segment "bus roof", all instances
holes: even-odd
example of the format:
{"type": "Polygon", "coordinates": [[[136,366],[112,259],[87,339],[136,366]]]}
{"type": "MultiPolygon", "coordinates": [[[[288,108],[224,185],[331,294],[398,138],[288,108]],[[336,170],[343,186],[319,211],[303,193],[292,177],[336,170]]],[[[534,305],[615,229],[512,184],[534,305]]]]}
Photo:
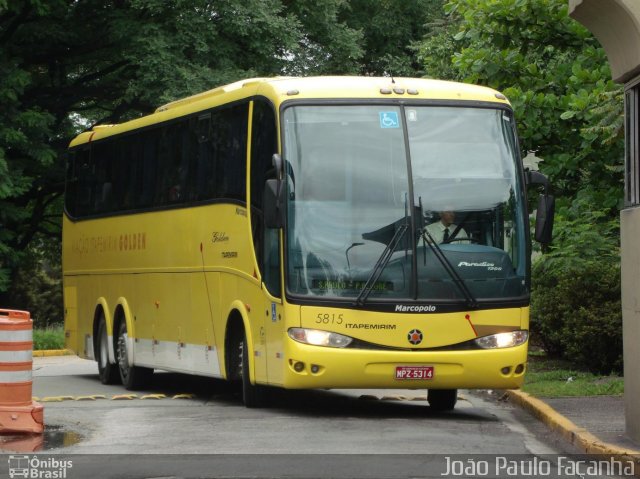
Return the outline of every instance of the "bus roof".
{"type": "Polygon", "coordinates": [[[382,99],[431,100],[449,100],[491,102],[502,104],[509,104],[505,96],[495,90],[481,86],[447,81],[411,78],[336,76],[320,76],[318,77],[279,77],[246,79],[168,103],[157,108],[154,113],[121,124],[111,125],[97,125],[91,130],[78,135],[71,143],[71,147],[128,131],[169,120],[260,94],[270,99],[277,107],[286,100],[315,99],[382,99]]]}

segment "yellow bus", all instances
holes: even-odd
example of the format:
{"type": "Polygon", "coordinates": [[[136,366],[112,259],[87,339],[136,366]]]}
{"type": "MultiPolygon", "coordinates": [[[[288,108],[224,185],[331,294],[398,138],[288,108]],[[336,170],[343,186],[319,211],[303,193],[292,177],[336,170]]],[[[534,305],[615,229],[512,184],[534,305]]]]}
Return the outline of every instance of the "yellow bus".
{"type": "MultiPolygon", "coordinates": [[[[542,175],[522,170],[512,109],[504,95],[485,87],[424,79],[336,77],[278,78],[245,80],[164,105],[151,114],[122,124],[97,126],[70,142],[63,233],[63,259],[66,346],[83,358],[96,359],[102,383],[121,381],[129,389],[143,388],[155,368],[241,382],[245,405],[256,408],[266,402],[269,385],[284,388],[425,388],[431,408],[447,411],[455,406],[458,388],[520,388],[526,368],[529,324],[530,252],[526,184],[546,182],[542,175]]],[[[548,241],[553,205],[545,184],[536,235],[548,241]]]]}

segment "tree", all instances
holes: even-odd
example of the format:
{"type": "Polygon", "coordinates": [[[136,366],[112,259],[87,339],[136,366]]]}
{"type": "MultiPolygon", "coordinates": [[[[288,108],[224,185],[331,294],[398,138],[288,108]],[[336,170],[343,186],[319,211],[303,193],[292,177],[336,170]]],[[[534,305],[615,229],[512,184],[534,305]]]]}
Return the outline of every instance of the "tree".
{"type": "MultiPolygon", "coordinates": [[[[43,245],[59,239],[62,195],[64,190],[64,154],[67,144],[74,135],[93,124],[117,122],[149,112],[162,103],[238,79],[260,75],[275,75],[306,62],[300,55],[303,23],[277,0],[221,0],[214,2],[199,0],[119,0],[107,1],[87,0],[80,2],[69,0],[13,0],[0,6],[0,292],[7,290],[18,267],[35,238],[50,238],[37,243],[43,245]]],[[[357,57],[358,50],[346,43],[331,47],[331,58],[357,57]]],[[[331,8],[338,9],[341,2],[326,0],[327,20],[337,30],[331,8]]],[[[355,38],[358,32],[342,27],[355,38]]],[[[5,294],[3,305],[12,303],[5,294]]]]}
{"type": "Polygon", "coordinates": [[[440,29],[421,44],[420,57],[429,75],[488,85],[505,93],[516,110],[522,150],[535,151],[537,156],[544,158],[541,168],[550,178],[558,194],[566,199],[575,197],[580,192],[591,197],[591,201],[609,208],[611,218],[615,216],[622,197],[622,168],[624,148],[622,140],[622,92],[620,87],[612,82],[604,51],[592,35],[582,26],[568,17],[566,0],[460,0],[446,4],[447,21],[440,29]]]}
{"type": "Polygon", "coordinates": [[[289,74],[335,74],[380,73],[396,70],[395,63],[404,65],[395,74],[414,71],[412,62],[404,63],[403,56],[423,32],[422,21],[431,15],[425,8],[442,0],[381,1],[377,2],[334,0],[87,0],[0,0],[0,305],[22,307],[15,292],[7,293],[21,265],[34,265],[25,258],[54,258],[59,248],[64,182],[64,154],[70,138],[93,125],[119,122],[151,112],[161,104],[243,78],[289,74]],[[370,9],[374,10],[376,22],[368,23],[370,9]],[[379,55],[389,60],[375,63],[379,55]]]}
{"type": "Polygon", "coordinates": [[[442,7],[444,0],[415,0],[409,1],[387,0],[349,0],[349,8],[343,10],[341,17],[350,27],[362,32],[362,46],[363,54],[359,60],[358,71],[362,75],[423,76],[423,67],[418,60],[414,47],[432,28],[444,14],[442,7]]]}
{"type": "Polygon", "coordinates": [[[428,73],[452,79],[488,85],[505,93],[515,109],[522,149],[535,152],[545,160],[540,167],[549,177],[560,199],[556,213],[554,243],[543,256],[535,261],[532,270],[531,328],[536,341],[541,341],[548,353],[565,357],[577,365],[603,373],[622,370],[622,339],[621,330],[618,208],[622,197],[624,144],[622,88],[612,82],[604,51],[586,29],[568,17],[566,0],[458,0],[446,3],[447,18],[438,31],[421,43],[420,56],[428,73]]]}

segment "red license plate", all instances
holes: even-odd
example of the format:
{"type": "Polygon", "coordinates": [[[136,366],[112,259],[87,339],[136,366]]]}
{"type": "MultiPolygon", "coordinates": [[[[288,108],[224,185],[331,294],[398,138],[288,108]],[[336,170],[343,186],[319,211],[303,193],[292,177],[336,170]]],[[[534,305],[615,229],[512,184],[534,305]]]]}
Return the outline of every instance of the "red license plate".
{"type": "Polygon", "coordinates": [[[434,366],[397,366],[395,372],[395,379],[400,380],[428,380],[433,379],[434,375],[434,366]]]}

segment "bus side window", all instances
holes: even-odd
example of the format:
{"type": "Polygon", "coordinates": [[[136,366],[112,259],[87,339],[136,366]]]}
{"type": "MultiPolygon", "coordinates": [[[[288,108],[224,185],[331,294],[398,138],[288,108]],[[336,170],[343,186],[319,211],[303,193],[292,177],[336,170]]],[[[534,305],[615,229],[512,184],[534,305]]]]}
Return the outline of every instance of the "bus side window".
{"type": "Polygon", "coordinates": [[[140,163],[139,172],[139,179],[137,183],[138,187],[136,191],[135,207],[143,209],[152,206],[154,197],[157,169],[157,148],[160,129],[156,128],[142,133],[142,150],[138,159],[140,163]]]}
{"type": "Polygon", "coordinates": [[[280,274],[279,241],[279,229],[266,229],[264,236],[264,259],[262,267],[263,271],[263,281],[269,292],[274,296],[278,297],[281,295],[280,274]]]}
{"type": "Polygon", "coordinates": [[[263,208],[263,193],[266,180],[273,177],[272,156],[277,150],[276,125],[275,114],[271,105],[264,100],[256,99],[253,108],[250,186],[252,229],[253,242],[256,256],[263,280],[269,292],[275,296],[281,296],[279,245],[279,229],[264,229],[263,208]]]}
{"type": "Polygon", "coordinates": [[[123,156],[124,160],[121,166],[122,170],[122,185],[123,193],[120,199],[119,210],[132,210],[135,205],[135,196],[137,193],[137,186],[140,181],[142,157],[142,142],[140,137],[133,135],[125,139],[125,145],[128,149],[128,153],[123,156]]]}
{"type": "Polygon", "coordinates": [[[169,126],[165,126],[160,129],[159,136],[159,145],[157,154],[160,177],[160,181],[157,182],[155,194],[155,205],[165,205],[174,202],[177,194],[176,181],[177,183],[177,168],[175,156],[176,142],[178,141],[175,129],[169,126]]]}
{"type": "Polygon", "coordinates": [[[210,146],[211,132],[211,111],[198,116],[196,130],[197,143],[193,146],[195,155],[195,163],[193,166],[193,172],[191,185],[193,189],[192,196],[193,201],[202,201],[212,198],[211,192],[213,191],[214,175],[212,165],[212,150],[210,146]]]}
{"type": "Polygon", "coordinates": [[[212,112],[212,136],[213,160],[215,165],[216,195],[219,198],[238,200],[242,202],[246,202],[246,141],[248,126],[248,103],[212,112]]]}
{"type": "Polygon", "coordinates": [[[92,155],[95,171],[95,182],[93,188],[93,202],[90,214],[102,214],[111,212],[113,209],[112,182],[113,178],[113,151],[114,153],[113,143],[109,141],[102,141],[95,143],[92,147],[92,155]]]}
{"type": "Polygon", "coordinates": [[[170,183],[169,196],[169,202],[174,203],[183,203],[187,201],[191,195],[188,181],[191,167],[191,135],[189,129],[188,121],[183,121],[173,126],[173,140],[175,143],[173,151],[172,165],[171,168],[172,179],[170,183]]]}
{"type": "Polygon", "coordinates": [[[208,142],[210,138],[211,118],[211,113],[209,112],[200,115],[197,120],[197,130],[196,134],[198,143],[204,143],[208,142]]]}

